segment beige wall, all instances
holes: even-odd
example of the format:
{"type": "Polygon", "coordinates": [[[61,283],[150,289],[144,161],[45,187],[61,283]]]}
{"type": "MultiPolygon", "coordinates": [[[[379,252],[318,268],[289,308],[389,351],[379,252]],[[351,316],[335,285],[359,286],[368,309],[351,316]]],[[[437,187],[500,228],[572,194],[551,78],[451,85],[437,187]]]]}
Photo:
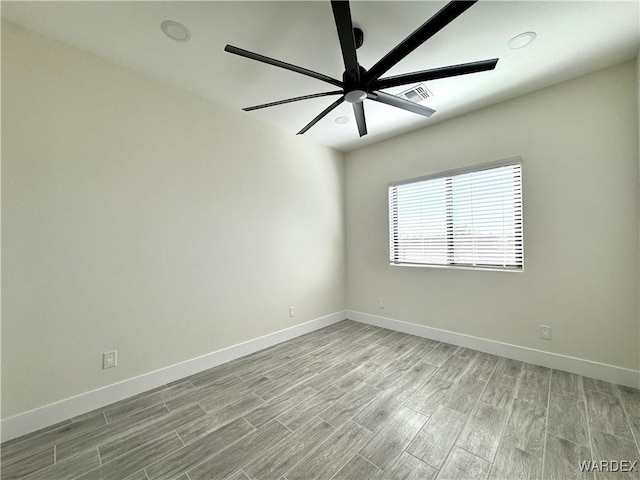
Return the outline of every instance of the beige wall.
{"type": "Polygon", "coordinates": [[[639,368],[639,151],[637,106],[629,101],[640,80],[633,61],[350,153],[344,156],[113,64],[3,22],[2,35],[2,418],[188,359],[346,308],[629,368],[639,368]],[[525,273],[512,273],[393,267],[388,265],[386,184],[390,181],[513,156],[524,158],[525,273]],[[103,371],[100,367],[102,351],[119,349],[119,368],[103,371]],[[539,323],[553,326],[552,342],[537,339],[539,323]],[[347,281],[345,285],[345,203],[347,215],[347,281]],[[289,304],[298,308],[295,320],[286,315],[289,304]],[[386,298],[386,310],[377,309],[378,297],[386,298]]]}
{"type": "Polygon", "coordinates": [[[344,309],[344,170],[343,155],[176,89],[9,24],[2,24],[2,316],[2,414],[4,418],[83,392],[180,362],[206,353],[344,309]],[[101,371],[101,353],[115,348],[119,353],[119,368],[101,371]],[[288,319],[288,306],[296,305],[296,318],[288,319]]]}
{"type": "Polygon", "coordinates": [[[635,61],[604,70],[347,154],[346,161],[347,251],[347,307],[353,310],[518,345],[638,370],[639,335],[638,306],[639,277],[638,222],[639,209],[638,112],[635,97],[635,61]],[[520,273],[401,267],[388,265],[388,233],[387,182],[520,155],[523,159],[523,179],[525,271],[520,273]],[[551,325],[553,339],[547,342],[538,338],[538,324],[551,325]],[[378,297],[386,298],[386,309],[378,309],[378,297]]]}

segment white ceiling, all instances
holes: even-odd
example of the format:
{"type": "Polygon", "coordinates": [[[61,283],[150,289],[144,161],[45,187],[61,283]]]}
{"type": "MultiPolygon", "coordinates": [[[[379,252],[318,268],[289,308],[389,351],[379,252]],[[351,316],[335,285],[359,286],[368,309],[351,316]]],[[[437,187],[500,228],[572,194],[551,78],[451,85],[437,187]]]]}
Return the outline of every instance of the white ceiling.
{"type": "MultiPolygon", "coordinates": [[[[262,1],[250,2],[168,1],[54,2],[1,1],[1,17],[219,103],[235,109],[297,96],[333,90],[334,86],[301,75],[223,52],[224,45],[230,44],[341,79],[343,67],[336,30],[329,1],[262,1]],[[160,23],[171,18],[189,27],[192,37],[188,43],[173,42],[160,31],[160,23]]],[[[364,101],[369,135],[359,139],[350,104],[340,105],[304,135],[315,142],[346,151],[615,64],[638,56],[640,40],[639,1],[519,1],[501,2],[485,0],[477,3],[393,68],[385,76],[448,65],[500,57],[496,70],[430,82],[426,85],[435,95],[423,103],[437,111],[430,119],[371,101],[364,101]],[[527,30],[538,33],[535,42],[519,51],[507,48],[508,39],[527,30]],[[346,115],[351,121],[344,125],[335,124],[335,117],[346,115]]],[[[355,1],[350,4],[354,24],[364,30],[365,43],[357,52],[360,64],[367,69],[446,4],[446,1],[355,1]]],[[[244,113],[295,133],[338,97],[325,97],[244,113]]],[[[600,99],[584,99],[593,102],[606,101],[606,91],[600,99]]],[[[408,87],[387,89],[394,94],[408,87]]]]}

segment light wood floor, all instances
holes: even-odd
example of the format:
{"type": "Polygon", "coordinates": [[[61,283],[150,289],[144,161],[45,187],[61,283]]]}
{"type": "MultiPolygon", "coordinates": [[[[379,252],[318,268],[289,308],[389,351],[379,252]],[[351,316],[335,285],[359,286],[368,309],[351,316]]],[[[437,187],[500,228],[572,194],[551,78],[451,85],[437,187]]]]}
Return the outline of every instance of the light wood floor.
{"type": "Polygon", "coordinates": [[[342,479],[493,479],[640,478],[640,473],[581,474],[579,460],[640,460],[640,392],[636,390],[346,320],[334,325],[6,443],[2,445],[2,479],[170,480],[265,479],[283,480],[342,479]]]}

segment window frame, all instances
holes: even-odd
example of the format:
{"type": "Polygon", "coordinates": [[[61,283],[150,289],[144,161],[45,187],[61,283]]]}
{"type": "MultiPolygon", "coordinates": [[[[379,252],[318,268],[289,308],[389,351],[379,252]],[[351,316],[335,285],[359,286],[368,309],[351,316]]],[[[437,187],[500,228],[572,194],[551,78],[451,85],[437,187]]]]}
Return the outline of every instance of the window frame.
{"type": "MultiPolygon", "coordinates": [[[[388,238],[389,266],[406,267],[452,269],[509,272],[524,272],[525,261],[524,256],[524,185],[522,180],[524,167],[521,156],[516,156],[505,159],[448,170],[397,181],[388,182],[388,195],[387,199],[388,213],[388,238]],[[520,266],[489,265],[481,264],[475,265],[471,264],[453,263],[442,264],[438,263],[416,263],[394,262],[393,257],[392,243],[393,229],[391,214],[391,188],[403,185],[438,179],[442,179],[473,172],[479,172],[496,168],[504,167],[518,165],[520,169],[520,219],[522,262],[520,266]]],[[[447,257],[451,255],[453,248],[453,233],[447,229],[447,257]]],[[[447,201],[446,194],[443,201],[447,201]]],[[[450,185],[450,181],[445,183],[450,185]]]]}

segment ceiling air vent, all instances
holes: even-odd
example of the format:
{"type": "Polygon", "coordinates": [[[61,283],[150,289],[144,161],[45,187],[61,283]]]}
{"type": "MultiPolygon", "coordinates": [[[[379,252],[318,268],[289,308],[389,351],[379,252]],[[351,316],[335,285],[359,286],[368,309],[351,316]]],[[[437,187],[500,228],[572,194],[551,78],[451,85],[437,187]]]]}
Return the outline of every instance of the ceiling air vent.
{"type": "Polygon", "coordinates": [[[410,89],[403,92],[397,95],[415,103],[419,103],[433,96],[433,93],[423,84],[418,84],[410,89]]]}

